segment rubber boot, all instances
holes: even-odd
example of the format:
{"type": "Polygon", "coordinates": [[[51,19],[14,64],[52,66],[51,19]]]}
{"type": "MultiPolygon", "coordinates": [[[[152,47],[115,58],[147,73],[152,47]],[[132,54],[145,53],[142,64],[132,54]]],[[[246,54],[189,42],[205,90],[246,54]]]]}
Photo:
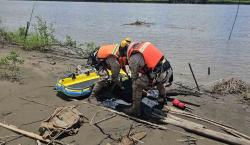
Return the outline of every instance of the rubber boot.
{"type": "Polygon", "coordinates": [[[133,90],[132,95],[132,101],[133,99],[132,105],[129,109],[125,109],[124,112],[128,114],[133,115],[140,117],[141,117],[141,100],[142,96],[143,88],[142,86],[144,82],[143,82],[139,80],[135,80],[137,81],[133,82],[132,86],[133,90]]]}
{"type": "Polygon", "coordinates": [[[141,100],[139,99],[135,99],[137,100],[133,100],[133,103],[131,107],[127,109],[124,109],[124,112],[127,114],[137,116],[141,116],[141,100]]]}

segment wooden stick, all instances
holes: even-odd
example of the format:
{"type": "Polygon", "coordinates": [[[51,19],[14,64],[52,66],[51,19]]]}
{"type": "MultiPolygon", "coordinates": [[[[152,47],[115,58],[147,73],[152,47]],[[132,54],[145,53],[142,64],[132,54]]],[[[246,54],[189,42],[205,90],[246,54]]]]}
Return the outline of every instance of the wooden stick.
{"type": "Polygon", "coordinates": [[[90,102],[81,101],[81,103],[75,106],[80,106],[81,104],[85,104],[89,105],[93,107],[98,107],[104,110],[114,113],[123,117],[128,118],[135,121],[145,124],[155,127],[159,129],[166,130],[168,130],[178,133],[185,135],[191,136],[190,134],[183,132],[171,129],[164,126],[149,122],[135,117],[130,116],[122,112],[119,112],[109,108],[104,107],[89,103],[90,102]]]}
{"type": "MultiPolygon", "coordinates": [[[[206,119],[195,116],[190,115],[186,114],[178,113],[173,113],[179,115],[180,115],[194,119],[203,121],[214,125],[221,128],[223,130],[233,135],[238,137],[242,137],[250,140],[250,137],[235,130],[224,126],[216,122],[214,122],[207,120],[206,119]]],[[[174,112],[169,112],[172,113],[174,112]]]]}
{"type": "Polygon", "coordinates": [[[161,120],[164,123],[171,124],[182,128],[186,130],[188,130],[195,133],[199,135],[206,136],[206,137],[214,139],[225,143],[237,145],[250,145],[250,140],[245,139],[236,137],[234,136],[219,132],[215,131],[205,128],[205,126],[196,125],[192,122],[184,119],[178,119],[178,120],[167,117],[165,117],[165,118],[161,120]]]}
{"type": "Polygon", "coordinates": [[[180,110],[174,109],[172,107],[166,106],[164,107],[171,111],[169,112],[172,113],[180,115],[194,119],[206,122],[214,125],[219,127],[225,131],[233,135],[238,137],[242,137],[246,139],[250,140],[250,137],[244,134],[239,132],[232,127],[228,125],[218,122],[215,121],[210,119],[200,117],[194,114],[185,112],[180,110]]]}
{"type": "MultiPolygon", "coordinates": [[[[127,118],[134,120],[138,122],[150,125],[158,128],[164,130],[169,130],[164,126],[158,125],[144,120],[134,117],[128,115],[122,112],[119,112],[115,110],[108,108],[100,106],[98,106],[94,104],[89,103],[84,101],[82,101],[81,104],[87,104],[91,106],[102,108],[104,110],[114,113],[127,118]]],[[[77,106],[79,106],[78,104],[77,106]]]]}
{"type": "Polygon", "coordinates": [[[187,115],[189,114],[174,113],[176,114],[191,118],[198,120],[200,120],[214,125],[219,127],[223,130],[233,135],[238,137],[242,137],[247,139],[250,140],[250,137],[244,134],[239,132],[234,129],[227,127],[228,126],[214,121],[208,120],[204,118],[201,118],[197,116],[187,115]]]}
{"type": "MultiPolygon", "coordinates": [[[[17,128],[16,126],[10,125],[5,124],[0,122],[0,126],[10,130],[14,132],[18,133],[31,138],[42,141],[43,142],[48,143],[51,141],[48,139],[43,139],[43,137],[39,135],[32,132],[30,132],[23,130],[17,128]]],[[[54,141],[57,143],[64,145],[65,143],[58,141],[54,141]]]]}
{"type": "Polygon", "coordinates": [[[194,80],[198,91],[200,91],[199,87],[194,74],[190,63],[188,63],[189,65],[190,70],[192,74],[194,80]]]}
{"type": "Polygon", "coordinates": [[[89,124],[92,125],[94,124],[92,123],[94,120],[94,119],[98,113],[102,111],[103,110],[98,110],[93,116],[90,121],[89,124]]]}
{"type": "Polygon", "coordinates": [[[19,97],[20,99],[28,101],[34,103],[39,104],[44,106],[53,107],[50,105],[46,104],[36,101],[28,99],[24,97],[19,97]]]}
{"type": "Polygon", "coordinates": [[[175,108],[170,106],[164,106],[164,110],[169,111],[171,112],[169,113],[174,113],[180,115],[190,115],[185,117],[195,117],[199,118],[203,121],[209,121],[215,123],[219,125],[221,125],[228,128],[235,129],[235,128],[226,124],[224,124],[220,122],[219,122],[209,119],[202,117],[200,117],[196,115],[189,112],[186,112],[175,108]]]}
{"type": "Polygon", "coordinates": [[[225,131],[233,134],[234,135],[239,136],[237,137],[242,137],[247,139],[250,140],[250,137],[244,134],[232,129],[223,128],[224,131],[225,129],[225,131]]]}
{"type": "Polygon", "coordinates": [[[115,114],[111,116],[100,120],[94,123],[94,124],[98,124],[102,122],[110,119],[116,117],[116,114],[115,114]]]}

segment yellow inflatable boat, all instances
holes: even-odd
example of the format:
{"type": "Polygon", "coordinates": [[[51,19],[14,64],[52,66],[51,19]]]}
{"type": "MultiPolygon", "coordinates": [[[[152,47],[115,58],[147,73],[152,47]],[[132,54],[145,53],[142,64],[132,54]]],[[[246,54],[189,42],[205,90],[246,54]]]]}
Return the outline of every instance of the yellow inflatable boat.
{"type": "MultiPolygon", "coordinates": [[[[87,69],[83,71],[83,73],[77,75],[73,73],[68,74],[58,80],[55,87],[56,91],[65,94],[66,96],[73,97],[77,97],[86,96],[90,94],[93,86],[99,79],[101,77],[92,69],[87,69]]],[[[126,77],[126,73],[125,72],[121,70],[120,73],[122,75],[122,79],[126,77]]],[[[109,73],[110,74],[111,74],[110,70],[109,73]]]]}

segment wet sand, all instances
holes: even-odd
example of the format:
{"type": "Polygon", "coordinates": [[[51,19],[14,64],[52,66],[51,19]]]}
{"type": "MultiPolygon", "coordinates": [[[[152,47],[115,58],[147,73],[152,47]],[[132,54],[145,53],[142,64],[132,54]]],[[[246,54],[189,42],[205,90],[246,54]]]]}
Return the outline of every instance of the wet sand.
{"type": "MultiPolygon", "coordinates": [[[[62,58],[48,53],[32,52],[28,52],[22,51],[15,46],[4,46],[4,48],[0,46],[0,56],[7,53],[12,49],[16,49],[18,51],[25,61],[21,68],[22,73],[20,82],[12,82],[5,80],[0,80],[0,121],[3,122],[14,125],[22,129],[33,132],[38,133],[38,129],[42,120],[48,118],[53,112],[56,106],[66,106],[80,103],[81,100],[77,101],[67,101],[63,98],[58,97],[56,92],[53,89],[58,77],[61,76],[69,70],[69,68],[74,68],[74,64],[79,64],[84,63],[84,60],[71,59],[65,58],[66,60],[62,62],[62,58]],[[21,99],[23,97],[40,102],[49,106],[34,103],[21,99]],[[56,62],[56,65],[50,65],[50,61],[56,62]]],[[[135,127],[132,132],[147,131],[147,136],[142,140],[145,145],[150,145],[154,144],[159,145],[182,145],[188,143],[177,141],[181,139],[185,139],[185,135],[174,131],[165,131],[152,128],[148,126],[119,116],[115,117],[99,124],[99,125],[103,130],[105,134],[104,134],[95,126],[90,125],[88,122],[84,123],[77,134],[73,136],[69,136],[62,139],[64,142],[82,145],[95,145],[99,144],[104,145],[108,143],[117,144],[117,140],[128,133],[128,131],[132,123],[135,127]]],[[[250,110],[249,106],[240,103],[238,98],[235,96],[218,96],[218,99],[206,96],[196,97],[190,96],[182,97],[182,98],[189,101],[200,104],[201,108],[193,107],[195,114],[215,120],[223,122],[234,127],[245,134],[250,135],[250,110]]],[[[223,143],[185,132],[184,130],[167,124],[166,127],[195,136],[197,139],[197,144],[204,145],[219,145],[223,143]]],[[[85,104],[78,107],[77,109],[89,119],[101,108],[90,106],[85,104]]],[[[15,145],[19,144],[26,145],[31,145],[36,144],[35,140],[26,137],[22,137],[8,143],[10,145],[15,145]]],[[[100,120],[113,113],[102,111],[95,117],[96,121],[100,120]]],[[[16,134],[8,130],[0,127],[0,137],[16,134]]]]}

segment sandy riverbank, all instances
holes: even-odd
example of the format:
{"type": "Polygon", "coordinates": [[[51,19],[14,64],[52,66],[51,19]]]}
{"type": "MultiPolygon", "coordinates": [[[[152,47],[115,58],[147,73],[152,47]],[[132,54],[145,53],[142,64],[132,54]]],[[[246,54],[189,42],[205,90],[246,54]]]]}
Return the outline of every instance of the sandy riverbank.
{"type": "MultiPolygon", "coordinates": [[[[58,78],[76,64],[84,63],[84,61],[82,60],[66,58],[46,53],[21,51],[18,47],[6,45],[3,48],[0,44],[0,55],[4,55],[14,49],[22,56],[25,61],[21,68],[22,73],[20,82],[10,82],[6,80],[0,80],[0,121],[15,125],[22,129],[38,133],[38,129],[42,119],[45,119],[53,113],[54,107],[50,107],[30,102],[20,99],[20,97],[23,97],[38,101],[51,106],[66,106],[78,103],[80,103],[75,101],[67,101],[57,96],[56,92],[52,89],[58,78]],[[56,62],[55,65],[50,64],[51,61],[56,62]]],[[[245,134],[250,135],[250,110],[249,106],[240,103],[238,98],[235,96],[218,96],[219,99],[212,98],[207,96],[202,96],[198,98],[193,96],[187,96],[182,99],[190,100],[201,105],[201,107],[192,107],[195,114],[226,123],[234,127],[245,134]]],[[[119,116],[99,124],[106,134],[110,134],[113,139],[118,139],[122,136],[127,134],[131,124],[138,126],[133,131],[147,131],[147,136],[142,140],[145,145],[155,144],[160,145],[177,145],[186,144],[177,140],[181,139],[185,139],[185,135],[171,131],[163,131],[158,129],[154,129],[144,125],[119,116]]],[[[78,134],[74,136],[68,136],[62,140],[68,143],[94,145],[101,144],[105,145],[107,143],[116,144],[116,142],[109,138],[98,129],[97,127],[89,125],[89,123],[84,123],[80,129],[78,134]]],[[[86,105],[81,105],[77,109],[90,119],[100,109],[86,105]]],[[[27,145],[36,144],[36,141],[25,137],[20,138],[10,142],[7,144],[14,145],[18,144],[27,145]]],[[[222,143],[202,137],[194,135],[197,139],[197,144],[204,145],[218,145],[222,143]]],[[[0,136],[4,136],[16,134],[3,128],[0,128],[0,136]]],[[[104,111],[95,118],[99,120],[112,113],[104,111]]],[[[168,127],[182,132],[186,132],[184,130],[170,125],[165,125],[168,127]]]]}

